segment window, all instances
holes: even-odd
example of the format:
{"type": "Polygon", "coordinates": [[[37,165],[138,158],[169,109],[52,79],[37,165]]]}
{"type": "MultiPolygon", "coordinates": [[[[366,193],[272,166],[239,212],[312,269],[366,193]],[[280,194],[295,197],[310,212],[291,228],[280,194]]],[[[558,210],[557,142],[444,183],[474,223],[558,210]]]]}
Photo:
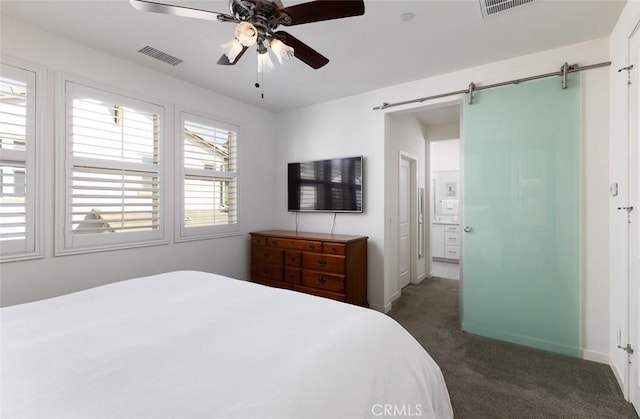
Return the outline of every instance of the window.
{"type": "Polygon", "coordinates": [[[42,195],[41,169],[36,159],[40,158],[39,120],[42,83],[41,78],[42,71],[16,62],[13,66],[13,60],[3,58],[3,62],[0,66],[0,261],[7,261],[41,257],[41,214],[39,210],[39,200],[42,195]]]}
{"type": "Polygon", "coordinates": [[[182,240],[232,234],[236,234],[240,230],[238,226],[236,153],[237,127],[184,112],[180,112],[177,138],[179,138],[178,162],[179,166],[177,171],[180,175],[178,189],[180,198],[176,212],[179,220],[177,228],[179,232],[178,240],[182,240]]]}
{"type": "Polygon", "coordinates": [[[60,155],[65,157],[61,163],[64,195],[60,212],[65,218],[58,223],[64,231],[59,231],[58,253],[73,253],[85,251],[146,245],[167,242],[164,238],[164,199],[162,127],[164,108],[159,105],[93,88],[69,81],[64,81],[64,133],[60,155]]]}

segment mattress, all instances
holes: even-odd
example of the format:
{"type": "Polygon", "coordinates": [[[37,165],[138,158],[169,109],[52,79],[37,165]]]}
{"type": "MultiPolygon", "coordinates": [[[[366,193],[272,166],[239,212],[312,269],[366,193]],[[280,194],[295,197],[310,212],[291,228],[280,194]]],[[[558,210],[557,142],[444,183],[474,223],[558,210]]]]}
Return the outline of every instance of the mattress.
{"type": "Polygon", "coordinates": [[[449,418],[453,415],[442,371],[417,341],[394,320],[379,312],[297,292],[272,288],[203,272],[182,271],[132,279],[45,300],[0,309],[1,332],[1,418],[319,418],[414,417],[449,418]]]}

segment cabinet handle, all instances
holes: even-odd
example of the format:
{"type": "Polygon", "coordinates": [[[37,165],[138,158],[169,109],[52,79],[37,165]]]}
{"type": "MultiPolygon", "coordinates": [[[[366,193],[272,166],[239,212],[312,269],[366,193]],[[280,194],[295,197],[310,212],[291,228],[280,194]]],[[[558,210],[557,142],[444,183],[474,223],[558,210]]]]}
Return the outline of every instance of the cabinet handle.
{"type": "Polygon", "coordinates": [[[270,252],[266,251],[264,253],[263,251],[263,255],[266,259],[267,258],[270,256],[270,252]]]}
{"type": "Polygon", "coordinates": [[[315,250],[315,245],[311,244],[310,246],[309,244],[309,249],[311,250],[315,250]]]}
{"type": "Polygon", "coordinates": [[[325,266],[327,262],[326,260],[322,259],[321,258],[318,262],[321,266],[325,266]]]}
{"type": "Polygon", "coordinates": [[[324,277],[320,277],[319,282],[320,284],[324,285],[327,281],[324,277]]]}

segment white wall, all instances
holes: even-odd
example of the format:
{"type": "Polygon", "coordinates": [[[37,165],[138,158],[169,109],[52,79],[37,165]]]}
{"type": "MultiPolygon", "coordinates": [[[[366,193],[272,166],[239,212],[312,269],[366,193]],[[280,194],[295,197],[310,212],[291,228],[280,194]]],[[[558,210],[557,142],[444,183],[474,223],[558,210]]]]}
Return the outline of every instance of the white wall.
{"type": "Polygon", "coordinates": [[[452,140],[432,141],[430,143],[430,147],[431,151],[430,156],[430,168],[431,172],[437,171],[460,170],[460,139],[450,139],[452,140]]]}
{"type": "Polygon", "coordinates": [[[614,209],[619,206],[626,206],[628,198],[628,150],[627,146],[628,136],[628,88],[626,71],[618,72],[617,70],[630,64],[628,54],[628,40],[640,18],[640,1],[628,1],[610,38],[610,50],[612,65],[610,69],[610,117],[609,172],[608,183],[619,183],[619,196],[607,198],[610,241],[608,252],[611,261],[608,272],[610,279],[610,364],[621,386],[626,394],[626,353],[616,348],[618,344],[624,345],[629,344],[627,302],[627,265],[623,256],[628,250],[626,237],[627,231],[626,212],[614,209]],[[618,333],[622,335],[618,341],[618,333]]]}
{"type": "MultiPolygon", "coordinates": [[[[367,164],[365,170],[366,214],[339,217],[335,232],[369,235],[369,302],[374,308],[386,310],[390,307],[392,277],[397,274],[393,268],[397,264],[391,229],[395,220],[393,212],[393,170],[385,164],[391,141],[390,115],[397,111],[422,109],[424,104],[406,105],[384,111],[372,110],[373,106],[464,89],[472,81],[479,85],[499,82],[558,70],[564,62],[586,65],[610,60],[608,39],[604,38],[562,48],[476,67],[286,112],[277,115],[278,135],[278,184],[286,185],[286,161],[320,158],[337,155],[364,154],[367,164]]],[[[590,242],[584,246],[582,255],[583,311],[582,347],[586,358],[608,363],[609,312],[608,281],[608,233],[602,222],[608,215],[605,181],[607,175],[608,89],[609,68],[602,68],[583,73],[583,131],[584,173],[590,174],[584,178],[583,225],[583,237],[590,242]]],[[[282,185],[278,191],[276,222],[280,228],[293,228],[295,216],[286,212],[286,188],[282,185]]],[[[300,230],[329,231],[332,216],[310,214],[301,217],[300,230]]],[[[450,102],[453,98],[443,98],[440,103],[450,102]]]]}
{"type": "MultiPolygon", "coordinates": [[[[250,106],[212,92],[96,51],[28,26],[4,18],[1,22],[2,51],[3,55],[45,67],[47,71],[46,121],[44,129],[46,193],[44,205],[45,213],[45,258],[36,260],[0,264],[1,284],[1,305],[9,305],[54,296],[124,279],[176,269],[195,269],[223,274],[247,280],[249,272],[249,239],[246,233],[252,230],[272,227],[275,160],[275,118],[272,113],[250,106]],[[59,257],[53,257],[54,229],[54,134],[53,85],[56,72],[64,72],[132,93],[154,98],[239,124],[239,200],[242,235],[233,237],[173,244],[173,221],[169,218],[168,228],[170,244],[150,247],[59,257]]],[[[169,213],[173,212],[173,199],[168,199],[169,213]]],[[[169,107],[167,116],[173,119],[173,109],[169,107]]],[[[169,165],[173,164],[172,156],[167,156],[169,165]]]]}

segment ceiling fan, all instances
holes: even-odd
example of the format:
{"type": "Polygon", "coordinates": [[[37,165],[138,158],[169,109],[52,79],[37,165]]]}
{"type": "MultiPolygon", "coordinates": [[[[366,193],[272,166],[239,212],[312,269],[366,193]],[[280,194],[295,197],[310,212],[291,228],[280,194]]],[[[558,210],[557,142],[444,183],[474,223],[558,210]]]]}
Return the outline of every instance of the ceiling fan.
{"type": "Polygon", "coordinates": [[[290,26],[362,15],[364,14],[364,0],[317,0],[291,6],[285,8],[280,0],[229,0],[229,14],[155,2],[147,0],[130,0],[130,4],[138,10],[222,22],[236,22],[235,38],[222,46],[226,51],[218,61],[219,65],[235,65],[250,46],[256,45],[258,56],[258,72],[267,72],[275,67],[269,57],[268,52],[269,47],[281,64],[293,56],[316,70],[330,62],[327,58],[289,33],[277,29],[280,25],[290,26]]]}

